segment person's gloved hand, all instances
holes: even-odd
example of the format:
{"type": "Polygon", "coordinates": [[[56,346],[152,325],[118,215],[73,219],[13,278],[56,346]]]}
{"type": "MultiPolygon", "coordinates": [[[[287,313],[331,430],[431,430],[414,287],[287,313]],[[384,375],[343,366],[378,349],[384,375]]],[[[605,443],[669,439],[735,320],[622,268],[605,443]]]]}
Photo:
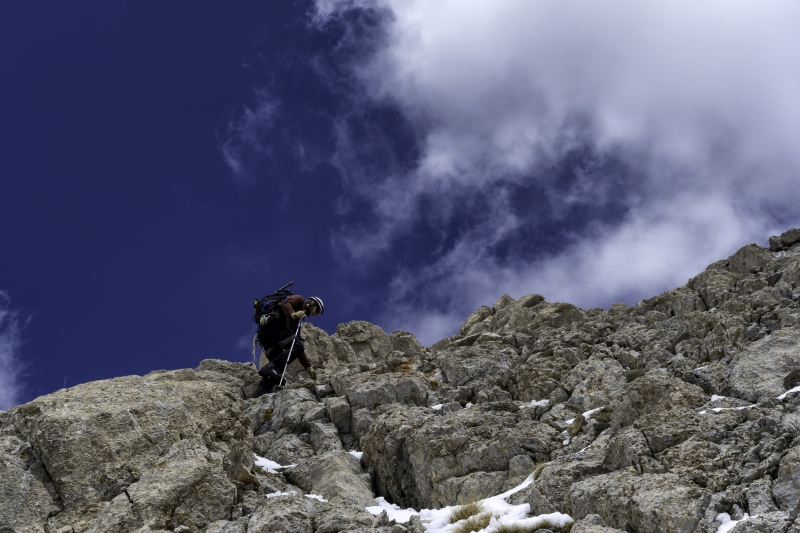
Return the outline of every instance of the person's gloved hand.
{"type": "Polygon", "coordinates": [[[294,320],[298,320],[302,319],[306,317],[306,312],[302,310],[294,312],[289,316],[294,320]]]}
{"type": "Polygon", "coordinates": [[[310,366],[306,368],[308,375],[312,380],[316,381],[317,379],[317,374],[315,369],[311,366],[310,366]]]}

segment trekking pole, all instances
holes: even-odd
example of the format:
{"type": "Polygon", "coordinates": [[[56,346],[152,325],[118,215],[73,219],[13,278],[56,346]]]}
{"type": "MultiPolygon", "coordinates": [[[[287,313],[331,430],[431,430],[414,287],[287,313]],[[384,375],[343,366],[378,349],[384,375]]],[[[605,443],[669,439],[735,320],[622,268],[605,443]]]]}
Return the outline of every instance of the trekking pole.
{"type": "Polygon", "coordinates": [[[299,335],[300,327],[303,321],[299,321],[298,324],[297,329],[292,342],[287,360],[284,366],[283,372],[280,380],[278,386],[281,386],[283,382],[286,370],[289,364],[289,360],[290,360],[294,345],[298,335],[299,335]]]}

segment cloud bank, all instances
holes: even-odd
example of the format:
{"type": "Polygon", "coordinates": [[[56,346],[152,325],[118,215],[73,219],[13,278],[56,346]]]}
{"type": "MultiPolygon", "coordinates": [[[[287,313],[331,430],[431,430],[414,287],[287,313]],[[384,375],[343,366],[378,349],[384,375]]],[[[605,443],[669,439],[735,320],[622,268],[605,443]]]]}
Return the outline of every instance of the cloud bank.
{"type": "MultiPolygon", "coordinates": [[[[374,172],[374,154],[354,147],[353,137],[341,134],[337,159],[351,198],[360,198],[373,217],[368,225],[345,221],[332,238],[343,261],[362,262],[394,253],[409,235],[426,235],[433,243],[423,260],[398,269],[390,288],[395,310],[423,292],[439,304],[426,313],[387,313],[383,326],[413,330],[427,343],[454,332],[468,312],[506,292],[516,297],[532,292],[584,306],[606,306],[617,300],[632,302],[685,282],[688,277],[747,242],[760,241],[800,222],[795,208],[800,197],[800,80],[800,4],[788,0],[757,4],[710,1],[637,2],[632,0],[516,2],[385,0],[371,2],[318,0],[316,23],[355,26],[365,19],[354,14],[369,13],[381,32],[346,31],[342,46],[363,49],[347,63],[348,82],[353,85],[353,108],[390,105],[404,117],[417,151],[412,164],[374,172]]],[[[340,131],[347,131],[348,117],[342,117],[340,131]]]]}
{"type": "Polygon", "coordinates": [[[23,365],[20,359],[21,335],[21,324],[17,313],[9,308],[10,299],[6,291],[0,291],[0,410],[5,410],[20,403],[24,385],[22,381],[23,371],[23,365]]]}

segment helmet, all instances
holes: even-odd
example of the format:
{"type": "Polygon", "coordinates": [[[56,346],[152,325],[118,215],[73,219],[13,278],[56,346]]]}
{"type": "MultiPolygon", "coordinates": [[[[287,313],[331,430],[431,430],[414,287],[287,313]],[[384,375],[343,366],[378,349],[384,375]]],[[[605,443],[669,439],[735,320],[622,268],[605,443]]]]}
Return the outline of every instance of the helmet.
{"type": "Polygon", "coordinates": [[[317,297],[312,296],[306,299],[308,303],[309,301],[314,304],[319,308],[319,313],[320,315],[324,313],[324,307],[323,303],[321,299],[317,297]]]}

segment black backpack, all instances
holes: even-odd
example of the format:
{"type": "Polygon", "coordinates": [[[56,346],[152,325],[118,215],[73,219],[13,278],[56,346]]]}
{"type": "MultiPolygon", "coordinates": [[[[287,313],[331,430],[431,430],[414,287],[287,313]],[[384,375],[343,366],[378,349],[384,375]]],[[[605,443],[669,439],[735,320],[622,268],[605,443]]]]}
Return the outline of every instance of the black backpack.
{"type": "Polygon", "coordinates": [[[293,285],[293,281],[283,287],[272,293],[260,299],[254,300],[254,312],[253,321],[260,326],[260,320],[263,315],[274,313],[278,310],[278,305],[293,294],[287,287],[293,285]]]}

